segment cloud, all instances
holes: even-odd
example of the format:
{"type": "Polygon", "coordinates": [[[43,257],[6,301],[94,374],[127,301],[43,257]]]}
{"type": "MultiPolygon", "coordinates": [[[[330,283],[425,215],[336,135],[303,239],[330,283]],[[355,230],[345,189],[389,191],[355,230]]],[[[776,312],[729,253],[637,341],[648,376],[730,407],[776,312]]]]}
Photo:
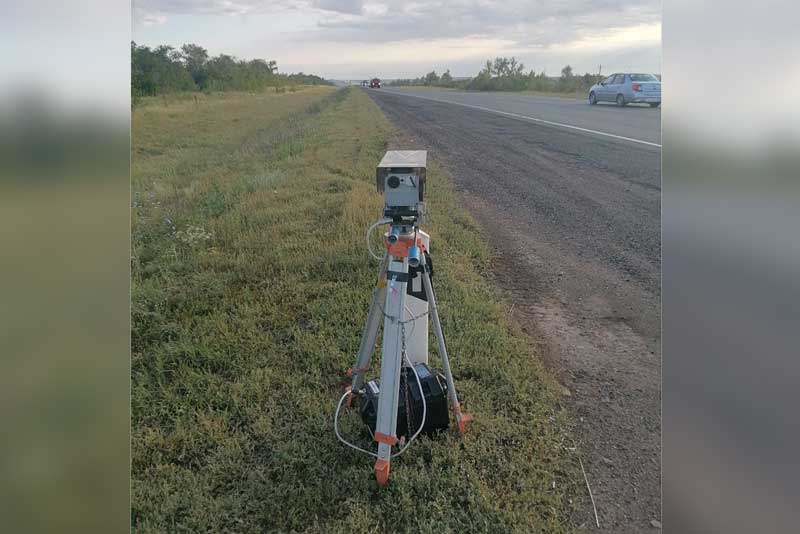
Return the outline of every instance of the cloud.
{"type": "Polygon", "coordinates": [[[334,41],[374,42],[387,40],[456,38],[471,35],[513,40],[523,46],[546,46],[578,40],[587,33],[599,33],[607,29],[656,23],[661,21],[661,9],[659,0],[542,0],[535,2],[528,0],[455,0],[448,2],[434,1],[370,0],[365,3],[361,17],[335,18],[320,21],[316,38],[334,41]]]}
{"type": "Polygon", "coordinates": [[[163,24],[167,21],[167,17],[163,13],[157,12],[146,12],[141,14],[140,21],[142,25],[147,26],[159,25],[163,24]]]}
{"type": "Polygon", "coordinates": [[[309,0],[170,0],[133,0],[134,23],[145,25],[152,25],[153,21],[166,22],[168,15],[225,15],[229,16],[268,12],[272,12],[289,9],[295,9],[309,6],[309,0]]]}
{"type": "Polygon", "coordinates": [[[362,0],[314,0],[313,6],[326,11],[330,11],[347,14],[352,14],[359,15],[363,13],[364,9],[362,0]]]}
{"type": "Polygon", "coordinates": [[[349,15],[360,15],[364,10],[363,0],[133,0],[134,21],[139,24],[146,25],[166,22],[168,15],[246,15],[260,13],[272,13],[283,11],[305,9],[349,15]]]}
{"type": "MultiPolygon", "coordinates": [[[[174,15],[242,15],[256,22],[250,28],[263,22],[271,30],[258,35],[244,32],[239,21],[221,22],[217,39],[199,36],[211,48],[248,57],[275,57],[281,65],[320,73],[355,72],[361,65],[407,73],[413,69],[445,68],[451,66],[463,75],[474,73],[488,57],[517,55],[530,68],[553,70],[571,62],[577,70],[595,68],[601,63],[609,68],[619,60],[620,67],[660,70],[661,0],[134,0],[135,22],[140,26],[167,23],[166,30],[171,31],[168,18],[174,15]]],[[[175,28],[181,36],[192,34],[191,22],[175,28]]]]}
{"type": "Polygon", "coordinates": [[[318,32],[298,34],[298,39],[368,43],[387,40],[460,38],[466,35],[479,35],[489,38],[513,40],[521,45],[544,46],[578,40],[588,32],[598,33],[607,28],[624,28],[655,23],[661,20],[661,0],[501,0],[389,0],[133,0],[134,20],[140,24],[162,23],[170,15],[244,15],[262,13],[272,14],[283,11],[301,11],[316,19],[318,32]]]}

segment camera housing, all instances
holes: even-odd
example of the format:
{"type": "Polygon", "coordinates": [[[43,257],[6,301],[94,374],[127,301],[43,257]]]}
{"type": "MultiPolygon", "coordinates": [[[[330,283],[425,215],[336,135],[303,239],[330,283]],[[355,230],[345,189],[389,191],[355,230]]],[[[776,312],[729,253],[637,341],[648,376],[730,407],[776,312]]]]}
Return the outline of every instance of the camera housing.
{"type": "Polygon", "coordinates": [[[398,217],[419,216],[422,212],[426,171],[427,151],[419,150],[397,150],[393,151],[387,151],[376,170],[376,179],[377,191],[384,194],[384,215],[390,217],[398,217]]]}

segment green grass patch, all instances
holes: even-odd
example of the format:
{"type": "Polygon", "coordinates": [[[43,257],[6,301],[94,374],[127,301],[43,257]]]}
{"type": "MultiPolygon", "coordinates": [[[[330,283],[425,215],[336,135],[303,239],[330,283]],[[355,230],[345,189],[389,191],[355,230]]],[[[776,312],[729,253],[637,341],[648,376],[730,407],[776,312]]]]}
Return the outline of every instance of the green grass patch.
{"type": "MultiPolygon", "coordinates": [[[[458,205],[452,182],[434,166],[429,170],[428,207],[437,294],[459,393],[477,420],[464,439],[451,432],[436,439],[423,438],[393,463],[389,486],[379,490],[372,474],[373,460],[339,444],[331,426],[345,370],[353,365],[377,267],[369,258],[362,239],[367,226],[379,216],[382,199],[375,191],[374,172],[393,129],[364,91],[317,88],[293,92],[207,96],[199,103],[178,100],[164,105],[142,106],[133,111],[132,390],[132,529],[137,532],[388,532],[566,532],[573,498],[582,488],[582,479],[564,445],[568,443],[553,383],[538,361],[534,342],[513,323],[483,277],[491,258],[474,221],[458,205]]],[[[361,443],[372,447],[354,412],[345,415],[344,431],[361,443]]],[[[375,355],[373,376],[379,372],[379,357],[375,355]]]]}

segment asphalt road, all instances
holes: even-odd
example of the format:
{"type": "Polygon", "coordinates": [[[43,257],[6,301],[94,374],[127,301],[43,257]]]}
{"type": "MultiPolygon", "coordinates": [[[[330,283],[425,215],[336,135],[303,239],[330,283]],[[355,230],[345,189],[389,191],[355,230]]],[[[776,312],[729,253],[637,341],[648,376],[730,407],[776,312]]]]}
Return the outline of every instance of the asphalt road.
{"type": "Polygon", "coordinates": [[[619,136],[641,144],[648,143],[661,145],[660,118],[661,114],[659,109],[653,109],[643,104],[630,105],[619,109],[615,104],[603,103],[590,107],[586,101],[568,98],[537,96],[508,93],[473,92],[451,91],[435,91],[420,89],[383,88],[379,92],[404,95],[457,104],[463,107],[484,108],[508,114],[514,118],[528,117],[561,125],[566,129],[582,128],[582,133],[603,137],[619,136]]]}
{"type": "MultiPolygon", "coordinates": [[[[647,107],[590,106],[578,100],[503,94],[384,90],[368,90],[369,95],[404,133],[391,148],[428,149],[430,161],[452,175],[463,202],[479,222],[496,254],[492,276],[497,286],[514,305],[513,312],[524,328],[544,340],[543,358],[564,387],[563,403],[572,411],[575,430],[597,506],[602,531],[635,532],[653,528],[651,521],[660,520],[660,250],[660,110],[647,107]]],[[[577,526],[595,523],[588,499],[574,521],[577,526]]]]}

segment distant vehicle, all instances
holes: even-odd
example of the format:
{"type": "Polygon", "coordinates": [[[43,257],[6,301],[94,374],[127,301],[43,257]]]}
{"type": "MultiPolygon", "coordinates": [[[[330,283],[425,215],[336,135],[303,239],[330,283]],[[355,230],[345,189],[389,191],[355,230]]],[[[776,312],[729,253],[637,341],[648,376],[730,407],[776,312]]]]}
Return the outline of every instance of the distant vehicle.
{"type": "Polygon", "coordinates": [[[373,78],[370,82],[369,87],[372,88],[379,88],[381,87],[381,83],[380,79],[376,78],[373,78]]]}
{"type": "Polygon", "coordinates": [[[364,79],[361,83],[361,86],[364,87],[368,87],[369,85],[369,81],[365,80],[364,79]]]}
{"type": "Polygon", "coordinates": [[[599,102],[614,102],[619,106],[624,106],[630,103],[646,103],[655,108],[661,104],[661,82],[653,74],[629,73],[615,73],[599,83],[591,87],[589,93],[589,103],[593,105],[599,102]]]}

